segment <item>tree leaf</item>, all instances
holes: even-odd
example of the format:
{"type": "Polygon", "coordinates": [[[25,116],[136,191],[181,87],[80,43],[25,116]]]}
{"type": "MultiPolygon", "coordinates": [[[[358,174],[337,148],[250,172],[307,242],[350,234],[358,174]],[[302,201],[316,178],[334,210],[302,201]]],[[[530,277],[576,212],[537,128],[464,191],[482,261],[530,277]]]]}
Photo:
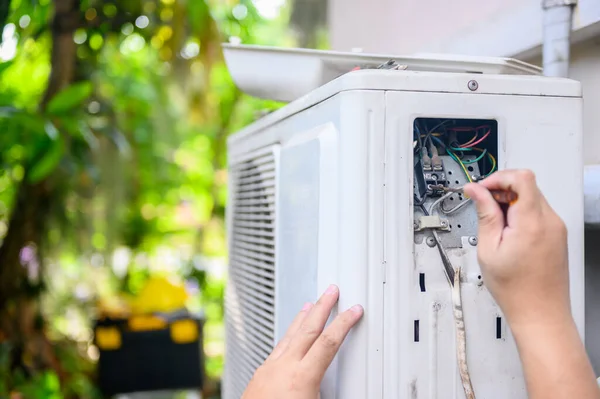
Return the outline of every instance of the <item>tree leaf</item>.
{"type": "Polygon", "coordinates": [[[14,60],[10,60],[8,61],[7,61],[0,63],[0,75],[7,69],[14,64],[14,60]]]}
{"type": "Polygon", "coordinates": [[[27,177],[31,183],[35,183],[39,182],[51,174],[59,164],[63,157],[65,150],[63,140],[59,137],[55,140],[49,140],[48,142],[50,145],[43,156],[31,168],[28,172],[27,177]]]}
{"type": "Polygon", "coordinates": [[[54,96],[47,105],[47,113],[53,115],[63,114],[64,113],[72,110],[82,105],[83,102],[92,94],[93,86],[90,81],[83,81],[72,84],[54,96]]]}
{"type": "Polygon", "coordinates": [[[207,22],[210,18],[210,11],[208,6],[205,0],[196,0],[188,3],[188,14],[190,23],[196,35],[203,36],[203,34],[209,24],[207,22]]]}

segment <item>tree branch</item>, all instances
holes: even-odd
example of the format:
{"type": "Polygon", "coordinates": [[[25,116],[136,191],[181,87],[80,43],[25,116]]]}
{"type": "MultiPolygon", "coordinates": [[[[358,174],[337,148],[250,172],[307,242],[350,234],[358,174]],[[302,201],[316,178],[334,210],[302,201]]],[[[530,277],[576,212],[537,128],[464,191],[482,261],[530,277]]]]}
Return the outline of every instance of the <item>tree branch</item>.
{"type": "MultiPolygon", "coordinates": [[[[11,0],[0,0],[0,32],[2,32],[6,24],[9,15],[10,9],[11,0]]],[[[0,45],[2,42],[2,35],[0,35],[0,45]]]]}
{"type": "Polygon", "coordinates": [[[39,108],[44,110],[51,98],[73,81],[76,62],[76,53],[77,47],[73,39],[74,33],[80,22],[80,0],[55,0],[55,13],[52,25],[52,34],[53,44],[51,58],[51,72],[48,85],[45,94],[39,108]]]}
{"type": "MultiPolygon", "coordinates": [[[[38,360],[39,356],[35,356],[38,348],[45,345],[45,333],[42,327],[36,325],[33,321],[39,314],[38,302],[30,297],[32,292],[28,292],[29,282],[24,268],[21,264],[20,256],[22,249],[31,244],[35,245],[40,253],[46,233],[50,201],[55,197],[50,180],[56,177],[51,175],[43,181],[33,184],[24,178],[19,184],[7,231],[0,249],[0,320],[2,331],[10,334],[9,338],[15,349],[13,353],[13,367],[23,367],[22,358],[27,355],[36,360],[33,367],[56,367],[57,361],[49,351],[44,351],[43,358],[38,360]],[[12,312],[10,303],[14,304],[12,312]]],[[[47,106],[49,101],[61,90],[73,81],[76,62],[76,45],[73,40],[73,35],[79,20],[79,0],[55,0],[55,13],[51,27],[53,43],[51,58],[51,71],[47,88],[39,107],[43,111],[47,106]]],[[[43,257],[38,255],[38,261],[43,257]]]]}

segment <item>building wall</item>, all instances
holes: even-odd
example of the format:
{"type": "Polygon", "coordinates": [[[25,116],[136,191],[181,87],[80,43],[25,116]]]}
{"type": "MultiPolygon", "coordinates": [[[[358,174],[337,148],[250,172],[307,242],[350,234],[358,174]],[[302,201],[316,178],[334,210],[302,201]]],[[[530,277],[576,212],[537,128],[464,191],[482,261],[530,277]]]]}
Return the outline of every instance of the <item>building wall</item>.
{"type": "MultiPolygon", "coordinates": [[[[583,117],[584,119],[584,163],[587,165],[600,164],[600,55],[600,39],[589,40],[572,48],[571,54],[570,77],[581,82],[583,87],[584,107],[583,117]]],[[[522,60],[535,65],[541,66],[542,61],[540,56],[529,58],[523,58],[522,60]]]]}
{"type": "Polygon", "coordinates": [[[436,0],[330,0],[330,38],[333,49],[348,51],[354,48],[361,48],[366,52],[389,53],[411,53],[421,51],[431,51],[444,35],[454,36],[462,31],[467,31],[480,21],[492,19],[496,15],[508,12],[516,4],[531,2],[539,4],[537,0],[456,0],[452,1],[436,0]]]}
{"type": "Polygon", "coordinates": [[[600,54],[600,41],[596,39],[578,46],[573,49],[570,73],[571,77],[582,82],[584,95],[584,161],[586,165],[600,164],[600,54]]]}
{"type": "MultiPolygon", "coordinates": [[[[542,15],[541,0],[328,0],[330,8],[329,17],[331,46],[334,50],[349,51],[354,48],[361,48],[366,52],[402,54],[420,52],[434,52],[476,55],[509,56],[526,54],[534,50],[538,52],[542,37],[542,15]]],[[[600,34],[600,2],[596,0],[579,0],[573,20],[574,37],[578,42],[600,34]]]]}

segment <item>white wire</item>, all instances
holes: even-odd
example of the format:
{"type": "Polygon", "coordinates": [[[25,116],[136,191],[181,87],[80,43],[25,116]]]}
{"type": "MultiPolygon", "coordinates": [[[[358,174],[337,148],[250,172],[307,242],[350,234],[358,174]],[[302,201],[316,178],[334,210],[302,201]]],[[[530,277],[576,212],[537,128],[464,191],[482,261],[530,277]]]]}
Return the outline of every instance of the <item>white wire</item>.
{"type": "Polygon", "coordinates": [[[458,205],[453,208],[446,210],[443,205],[442,203],[440,207],[441,212],[447,215],[454,213],[461,209],[465,206],[470,203],[471,199],[469,198],[467,199],[458,205]]]}
{"type": "Polygon", "coordinates": [[[455,194],[453,193],[455,192],[449,192],[435,201],[430,207],[429,210],[429,214],[432,215],[435,208],[436,207],[446,199],[455,194]]]}

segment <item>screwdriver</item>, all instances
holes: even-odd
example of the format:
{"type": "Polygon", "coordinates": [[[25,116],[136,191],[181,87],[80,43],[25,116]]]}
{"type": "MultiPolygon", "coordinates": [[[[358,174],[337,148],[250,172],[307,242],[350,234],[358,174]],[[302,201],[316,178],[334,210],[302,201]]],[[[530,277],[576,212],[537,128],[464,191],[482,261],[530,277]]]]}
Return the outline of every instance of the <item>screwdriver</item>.
{"type": "MultiPolygon", "coordinates": [[[[489,191],[492,195],[492,196],[499,204],[512,205],[518,200],[518,195],[514,191],[510,190],[502,190],[494,189],[489,191]]],[[[463,187],[455,188],[444,187],[436,186],[447,192],[451,192],[462,193],[464,192],[463,187]]]]}
{"type": "MultiPolygon", "coordinates": [[[[518,194],[510,190],[505,190],[491,189],[490,192],[495,200],[500,204],[509,206],[514,204],[518,199],[518,194]]],[[[474,181],[479,181],[483,178],[479,177],[474,181]]]]}

